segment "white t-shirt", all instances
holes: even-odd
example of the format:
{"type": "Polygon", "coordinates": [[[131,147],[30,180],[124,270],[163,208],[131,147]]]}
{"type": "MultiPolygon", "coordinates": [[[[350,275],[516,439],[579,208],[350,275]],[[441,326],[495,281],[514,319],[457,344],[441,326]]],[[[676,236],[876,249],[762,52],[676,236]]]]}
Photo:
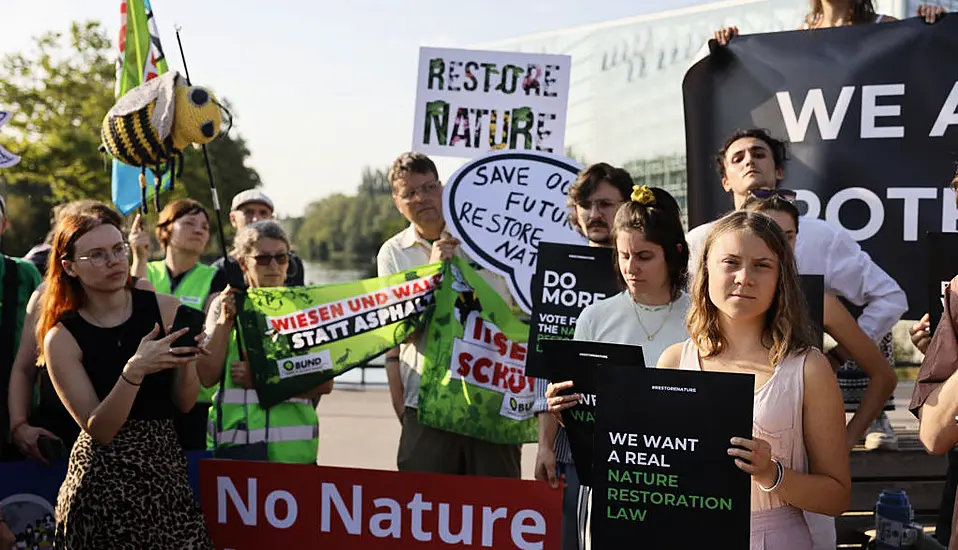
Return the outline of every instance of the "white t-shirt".
{"type": "MultiPolygon", "coordinates": [[[[875,341],[879,341],[891,330],[908,308],[906,295],[896,281],[876,264],[852,237],[843,229],[820,219],[801,216],[795,251],[798,270],[801,274],[814,275],[823,275],[827,291],[841,296],[864,309],[857,321],[861,329],[875,341]]],[[[690,252],[689,272],[690,278],[694,278],[707,235],[714,221],[697,227],[685,234],[690,252]]]]}
{"type": "Polygon", "coordinates": [[[683,292],[672,304],[663,306],[647,306],[634,303],[628,291],[624,291],[611,297],[588,306],[581,313],[577,321],[574,339],[578,340],[642,346],[646,366],[653,369],[656,365],[659,357],[670,345],[688,340],[689,336],[685,326],[685,317],[690,305],[689,296],[683,292]],[[653,334],[653,339],[649,339],[648,334],[653,334]]]}

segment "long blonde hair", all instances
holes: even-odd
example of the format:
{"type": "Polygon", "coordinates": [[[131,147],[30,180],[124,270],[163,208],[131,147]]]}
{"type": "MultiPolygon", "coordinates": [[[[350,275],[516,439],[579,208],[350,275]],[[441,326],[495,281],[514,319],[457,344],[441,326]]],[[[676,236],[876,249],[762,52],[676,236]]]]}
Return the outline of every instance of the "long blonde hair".
{"type": "Polygon", "coordinates": [[[776,293],[770,306],[765,315],[764,344],[770,349],[770,363],[775,366],[786,357],[804,352],[815,346],[806,300],[801,289],[800,281],[794,255],[783,232],[772,218],[757,212],[740,210],[731,213],[717,221],[709,232],[699,258],[698,266],[691,289],[691,305],[686,318],[686,326],[691,337],[705,358],[717,356],[728,345],[718,321],[718,310],[709,295],[708,257],[714,243],[723,235],[738,231],[748,232],[762,239],[779,260],[779,269],[776,293]]]}

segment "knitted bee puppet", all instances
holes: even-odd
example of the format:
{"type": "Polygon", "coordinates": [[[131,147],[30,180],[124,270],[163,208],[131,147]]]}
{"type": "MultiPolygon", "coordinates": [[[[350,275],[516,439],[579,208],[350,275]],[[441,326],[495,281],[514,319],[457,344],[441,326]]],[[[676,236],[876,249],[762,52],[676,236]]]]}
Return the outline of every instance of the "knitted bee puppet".
{"type": "Polygon", "coordinates": [[[153,79],[131,90],[119,99],[106,115],[101,128],[102,149],[123,163],[141,168],[140,183],[142,198],[141,210],[146,213],[146,169],[151,168],[154,173],[154,206],[159,211],[159,190],[162,175],[169,171],[171,190],[177,174],[182,172],[183,162],[182,151],[190,144],[206,144],[218,136],[225,110],[207,89],[197,86],[189,86],[186,80],[174,70],[153,79]]]}

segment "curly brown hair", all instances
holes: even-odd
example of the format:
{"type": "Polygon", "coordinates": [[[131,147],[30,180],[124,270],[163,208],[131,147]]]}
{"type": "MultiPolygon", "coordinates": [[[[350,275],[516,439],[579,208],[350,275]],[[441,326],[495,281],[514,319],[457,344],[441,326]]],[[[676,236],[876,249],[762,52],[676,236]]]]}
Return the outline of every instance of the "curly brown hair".
{"type": "Polygon", "coordinates": [[[770,363],[775,366],[786,357],[804,352],[815,347],[806,300],[802,292],[794,255],[783,232],[772,218],[758,212],[737,210],[718,220],[709,231],[700,255],[697,272],[691,286],[691,305],[686,318],[686,324],[689,334],[705,358],[713,357],[721,353],[728,344],[719,324],[718,311],[709,294],[708,258],[710,250],[718,239],[725,234],[740,231],[749,232],[763,240],[779,260],[778,282],[774,298],[765,316],[765,332],[763,339],[770,352],[770,363]]]}
{"type": "Polygon", "coordinates": [[[567,221],[577,232],[585,236],[584,232],[579,226],[576,214],[576,204],[587,199],[601,182],[607,182],[618,190],[621,194],[623,201],[628,201],[631,194],[634,183],[630,174],[624,169],[615,167],[607,163],[599,162],[588,166],[580,172],[568,191],[566,207],[567,207],[567,221]]]}
{"type": "Polygon", "coordinates": [[[395,186],[397,181],[405,177],[408,173],[431,174],[439,181],[438,171],[434,162],[425,154],[418,152],[405,152],[395,159],[388,172],[388,178],[394,194],[396,190],[395,186]]]}

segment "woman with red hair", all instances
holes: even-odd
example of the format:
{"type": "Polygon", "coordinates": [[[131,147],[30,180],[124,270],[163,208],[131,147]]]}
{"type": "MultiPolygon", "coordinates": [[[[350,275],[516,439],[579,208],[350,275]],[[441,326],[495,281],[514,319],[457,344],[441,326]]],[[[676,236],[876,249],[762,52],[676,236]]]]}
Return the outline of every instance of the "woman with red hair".
{"type": "Polygon", "coordinates": [[[171,347],[188,329],[169,332],[180,300],[133,287],[129,271],[129,246],[114,219],[89,213],[75,213],[62,219],[54,237],[36,331],[40,360],[46,363],[56,393],[82,430],[70,454],[67,476],[59,491],[56,513],[56,548],[69,549],[136,547],[213,549],[203,518],[188,482],[186,460],[173,427],[174,413],[191,409],[200,390],[194,359],[206,350],[200,346],[171,347]]]}

